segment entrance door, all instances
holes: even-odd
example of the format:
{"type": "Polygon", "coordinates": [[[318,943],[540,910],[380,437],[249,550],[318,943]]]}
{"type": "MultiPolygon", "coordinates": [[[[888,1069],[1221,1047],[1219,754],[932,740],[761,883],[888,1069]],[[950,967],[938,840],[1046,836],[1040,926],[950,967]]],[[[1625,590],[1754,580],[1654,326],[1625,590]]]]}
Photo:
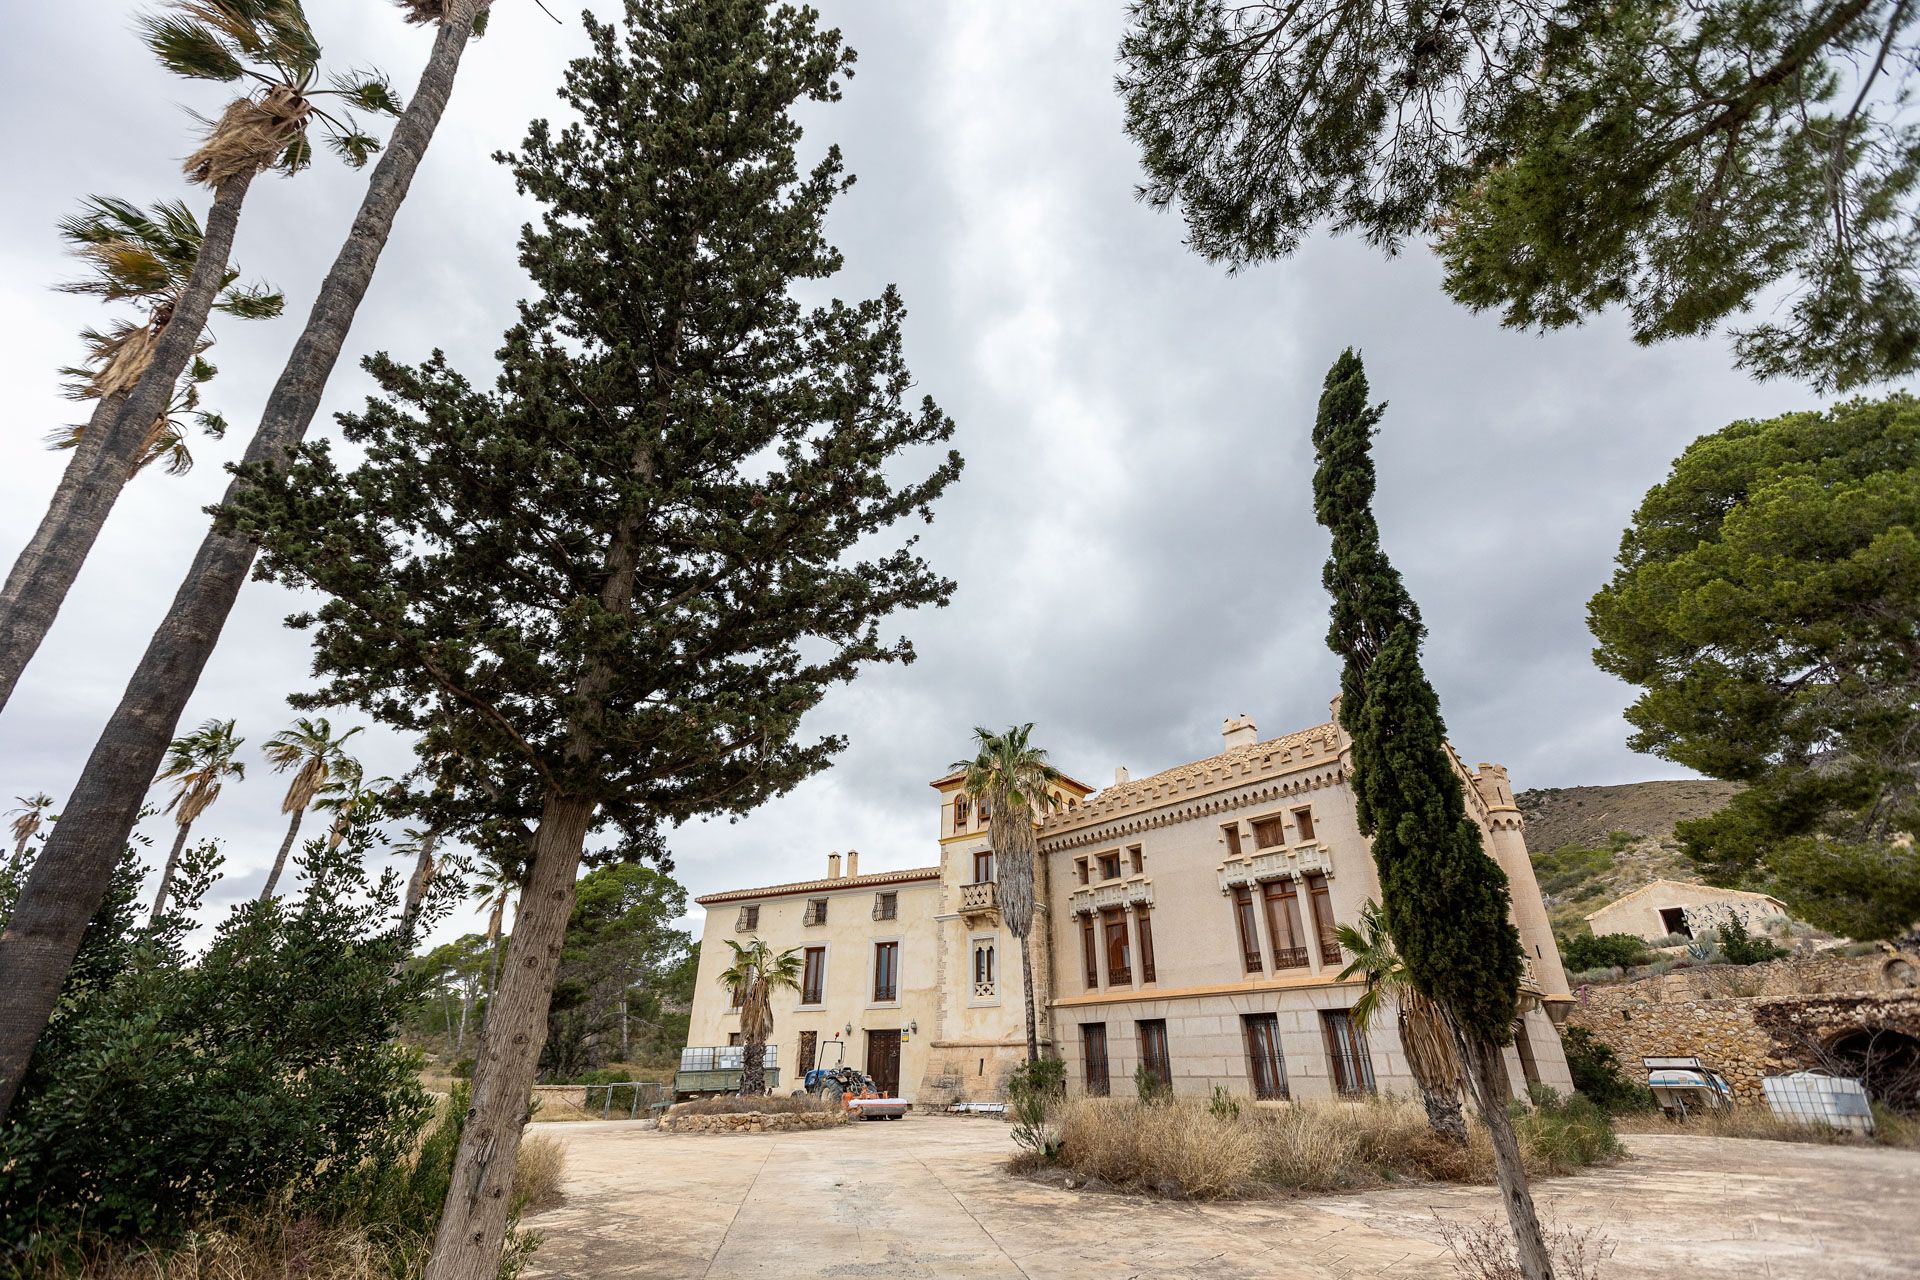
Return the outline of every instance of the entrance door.
{"type": "Polygon", "coordinates": [[[884,1096],[898,1096],[900,1063],[901,1033],[897,1030],[867,1031],[867,1074],[873,1078],[877,1090],[884,1096]]]}

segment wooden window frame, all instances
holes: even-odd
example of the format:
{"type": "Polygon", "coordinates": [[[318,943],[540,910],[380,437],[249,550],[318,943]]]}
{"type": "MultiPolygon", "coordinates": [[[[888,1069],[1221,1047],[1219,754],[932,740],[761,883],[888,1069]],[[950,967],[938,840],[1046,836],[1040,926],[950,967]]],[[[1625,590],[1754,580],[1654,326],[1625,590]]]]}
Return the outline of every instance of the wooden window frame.
{"type": "Polygon", "coordinates": [[[1223,824],[1221,828],[1228,848],[1228,856],[1232,858],[1238,858],[1242,856],[1242,839],[1240,829],[1240,825],[1237,821],[1232,823],[1223,824]]]}
{"type": "Polygon", "coordinates": [[[1122,908],[1106,908],[1101,913],[1101,941],[1108,987],[1132,986],[1132,946],[1126,911],[1122,908]]]}
{"type": "Polygon", "coordinates": [[[874,941],[873,947],[872,1004],[893,1004],[899,1002],[900,974],[900,942],[896,939],[874,941]]]}
{"type": "Polygon", "coordinates": [[[1172,1077],[1166,1019],[1140,1020],[1136,1025],[1140,1043],[1141,1063],[1148,1075],[1170,1091],[1172,1085],[1172,1077]]]}
{"type": "Polygon", "coordinates": [[[1122,856],[1118,850],[1097,855],[1102,882],[1122,878],[1124,871],[1124,866],[1122,856]]]}
{"type": "Polygon", "coordinates": [[[818,1065],[818,1032],[814,1030],[802,1030],[800,1034],[796,1062],[798,1083],[804,1084],[806,1074],[818,1065]]]}
{"type": "Polygon", "coordinates": [[[1320,1019],[1329,1065],[1330,1074],[1336,1094],[1347,1097],[1371,1095],[1378,1090],[1371,1062],[1369,1047],[1350,1010],[1320,1010],[1320,1019]]]}
{"type": "Polygon", "coordinates": [[[898,919],[898,891],[883,891],[876,893],[872,919],[883,921],[898,919]]]}
{"type": "Polygon", "coordinates": [[[1094,913],[1088,912],[1081,915],[1081,925],[1083,956],[1083,973],[1086,983],[1086,990],[1099,990],[1099,950],[1094,913]]]}
{"type": "Polygon", "coordinates": [[[1151,907],[1141,902],[1134,907],[1136,935],[1137,933],[1141,978],[1142,983],[1154,983],[1157,979],[1151,924],[1151,907]]]}
{"type": "Polygon", "coordinates": [[[1299,904],[1298,885],[1289,877],[1262,883],[1262,899],[1267,925],[1274,971],[1309,967],[1311,951],[1307,945],[1299,904]]]}
{"type": "Polygon", "coordinates": [[[1136,876],[1144,874],[1144,857],[1142,845],[1129,846],[1127,851],[1130,873],[1136,876]]]}
{"type": "Polygon", "coordinates": [[[824,944],[805,947],[803,954],[803,973],[799,1004],[808,1008],[824,1005],[825,975],[828,947],[824,944]]]}
{"type": "Polygon", "coordinates": [[[1089,1097],[1111,1097],[1110,1055],[1105,1022],[1080,1024],[1086,1089],[1089,1097]]]}
{"type": "Polygon", "coordinates": [[[1250,821],[1254,836],[1254,848],[1258,850],[1285,847],[1287,843],[1285,829],[1286,823],[1284,814],[1267,814],[1250,821]],[[1270,840],[1262,836],[1263,831],[1276,838],[1270,840]]]}
{"type": "Polygon", "coordinates": [[[829,899],[823,897],[807,899],[806,906],[803,913],[803,926],[809,927],[827,924],[829,899]]]}
{"type": "Polygon", "coordinates": [[[1259,1100],[1285,1100],[1291,1097],[1276,1013],[1259,1013],[1242,1015],[1243,1034],[1247,1055],[1249,1081],[1255,1098],[1259,1100]]]}
{"type": "Polygon", "coordinates": [[[989,848],[975,850],[973,857],[974,883],[996,883],[997,869],[993,850],[989,848]]]}
{"type": "Polygon", "coordinates": [[[1316,841],[1316,825],[1311,804],[1290,810],[1296,829],[1296,843],[1302,843],[1316,841]]]}
{"type": "Polygon", "coordinates": [[[1242,952],[1244,972],[1248,974],[1261,974],[1265,972],[1251,888],[1246,885],[1239,885],[1232,888],[1233,907],[1242,952]]]}
{"type": "Polygon", "coordinates": [[[1331,901],[1330,884],[1327,876],[1321,872],[1309,872],[1305,877],[1305,889],[1308,897],[1322,966],[1336,966],[1342,964],[1343,959],[1336,932],[1336,920],[1331,901]]]}

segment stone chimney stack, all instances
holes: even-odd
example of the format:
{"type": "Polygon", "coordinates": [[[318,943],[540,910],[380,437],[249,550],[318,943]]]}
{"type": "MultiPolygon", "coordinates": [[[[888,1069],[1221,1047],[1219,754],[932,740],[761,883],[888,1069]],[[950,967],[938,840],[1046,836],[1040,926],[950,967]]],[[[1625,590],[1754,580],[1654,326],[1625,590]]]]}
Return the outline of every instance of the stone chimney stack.
{"type": "Polygon", "coordinates": [[[1243,713],[1237,717],[1227,719],[1223,724],[1224,749],[1231,750],[1238,747],[1251,745],[1258,741],[1258,732],[1252,717],[1243,713]]]}
{"type": "Polygon", "coordinates": [[[827,878],[832,879],[841,878],[841,855],[837,852],[831,852],[828,858],[828,869],[827,878]]]}
{"type": "Polygon", "coordinates": [[[1130,781],[1130,772],[1126,766],[1116,766],[1114,773],[1114,785],[1118,786],[1130,781]]]}
{"type": "Polygon", "coordinates": [[[858,863],[859,851],[850,849],[846,855],[846,873],[849,878],[859,875],[858,863]]]}

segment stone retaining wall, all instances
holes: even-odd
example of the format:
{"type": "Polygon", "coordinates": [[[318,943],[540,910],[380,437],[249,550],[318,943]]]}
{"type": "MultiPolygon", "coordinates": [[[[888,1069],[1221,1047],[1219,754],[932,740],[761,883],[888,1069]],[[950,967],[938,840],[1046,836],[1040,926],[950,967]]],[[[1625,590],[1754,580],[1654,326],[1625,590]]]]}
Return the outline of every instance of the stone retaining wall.
{"type": "Polygon", "coordinates": [[[689,1133],[777,1132],[822,1129],[846,1123],[845,1114],[833,1111],[761,1113],[757,1112],[708,1114],[696,1113],[675,1114],[671,1109],[660,1121],[658,1127],[662,1132],[689,1133]]]}
{"type": "Polygon", "coordinates": [[[1567,1025],[1585,1028],[1615,1051],[1629,1076],[1638,1076],[1642,1056],[1692,1056],[1724,1075],[1741,1102],[1762,1103],[1761,1077],[1823,1065],[1822,1048],[1847,1031],[1875,1027],[1920,1036],[1920,991],[1873,989],[1884,981],[1890,957],[1883,954],[1864,957],[1818,957],[1742,967],[1709,966],[1612,986],[1582,987],[1567,1025]]]}

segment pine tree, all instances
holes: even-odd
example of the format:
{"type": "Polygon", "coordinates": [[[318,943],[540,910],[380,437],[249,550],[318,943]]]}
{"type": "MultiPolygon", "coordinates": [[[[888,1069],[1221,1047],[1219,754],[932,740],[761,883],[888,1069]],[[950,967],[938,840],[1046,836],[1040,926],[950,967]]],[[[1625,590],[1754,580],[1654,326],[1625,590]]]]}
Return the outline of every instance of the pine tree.
{"type": "Polygon", "coordinates": [[[483,778],[503,815],[533,814],[520,906],[477,1059],[470,1109],[430,1271],[431,1280],[491,1280],[499,1267],[511,1176],[587,835],[603,827],[647,848],[663,825],[747,810],[827,766],[842,742],[801,736],[801,716],[868,663],[911,660],[911,646],[882,632],[891,613],[945,602],[952,590],[891,527],[930,508],[961,468],[956,454],[901,458],[950,438],[953,424],[931,401],[908,404],[899,297],[802,305],[842,264],[821,230],[831,201],[848,183],[837,148],[804,172],[796,162],[796,103],[835,101],[854,56],[807,11],[750,0],[635,0],[619,28],[584,19],[591,52],[570,66],[561,95],[579,121],[557,130],[538,120],[508,163],[519,187],[546,207],[519,245],[535,290],[504,339],[493,389],[478,389],[438,355],[414,367],[378,355],[367,364],[385,394],[341,423],[365,461],[342,471],[324,445],[311,445],[279,484],[266,475],[233,516],[263,540],[266,570],[328,596],[312,615],[320,703],[352,703],[460,763],[467,793],[483,778]]]}
{"type": "Polygon", "coordinates": [[[1416,991],[1440,1007],[1456,1039],[1478,1107],[1493,1138],[1499,1182],[1527,1280],[1551,1277],[1551,1267],[1507,1109],[1510,1090],[1501,1049],[1512,1037],[1524,960],[1504,872],[1483,848],[1479,831],[1467,812],[1463,783],[1446,746],[1438,699],[1421,666],[1418,650],[1425,631],[1416,605],[1382,548],[1371,508],[1375,480],[1370,444],[1385,405],[1369,405],[1363,362],[1349,349],[1334,363],[1326,378],[1313,435],[1318,461],[1314,484],[1316,518],[1332,533],[1332,552],[1322,578],[1334,601],[1328,645],[1344,662],[1339,720],[1352,740],[1353,782],[1361,830],[1370,836],[1382,890],[1384,921],[1416,991]]]}

